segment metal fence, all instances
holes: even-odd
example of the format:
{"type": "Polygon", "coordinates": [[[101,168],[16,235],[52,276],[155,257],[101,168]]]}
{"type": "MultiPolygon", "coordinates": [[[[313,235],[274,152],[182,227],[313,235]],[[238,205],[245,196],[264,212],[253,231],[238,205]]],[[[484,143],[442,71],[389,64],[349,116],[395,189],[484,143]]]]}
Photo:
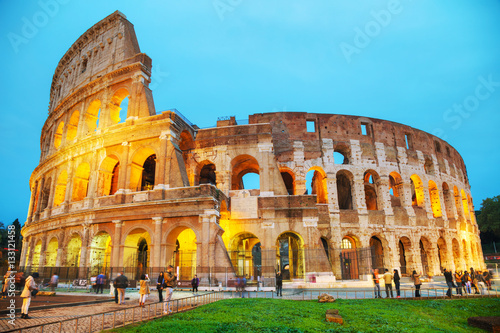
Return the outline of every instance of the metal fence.
{"type": "MultiPolygon", "coordinates": [[[[86,332],[90,333],[95,332],[99,332],[103,330],[126,326],[131,324],[165,316],[169,314],[164,312],[164,303],[161,302],[147,304],[143,307],[139,306],[130,307],[117,310],[100,313],[73,318],[51,323],[42,324],[9,330],[4,332],[33,333],[38,333],[49,332],[53,333],[70,332],[86,332]]],[[[214,292],[201,295],[195,296],[169,301],[165,307],[171,309],[173,313],[183,312],[191,309],[223,299],[223,292],[214,292]]]]}

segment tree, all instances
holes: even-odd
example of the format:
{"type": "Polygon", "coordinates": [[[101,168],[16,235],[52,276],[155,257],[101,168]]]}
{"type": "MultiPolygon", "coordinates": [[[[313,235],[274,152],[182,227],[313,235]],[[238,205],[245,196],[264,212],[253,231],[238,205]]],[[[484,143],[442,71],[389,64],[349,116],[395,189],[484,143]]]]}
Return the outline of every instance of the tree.
{"type": "Polygon", "coordinates": [[[500,240],[500,195],[492,198],[487,198],[483,200],[477,219],[478,226],[481,232],[481,238],[485,241],[496,241],[500,240]]]}

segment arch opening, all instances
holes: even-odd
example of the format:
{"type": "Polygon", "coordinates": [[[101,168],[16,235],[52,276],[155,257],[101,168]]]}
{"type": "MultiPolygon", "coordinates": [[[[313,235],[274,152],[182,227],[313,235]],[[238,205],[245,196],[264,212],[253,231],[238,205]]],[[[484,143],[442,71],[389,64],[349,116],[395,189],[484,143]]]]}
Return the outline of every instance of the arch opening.
{"type": "Polygon", "coordinates": [[[256,280],[262,276],[262,261],[261,242],[254,234],[246,232],[236,236],[232,239],[230,249],[230,257],[237,276],[246,276],[251,280],[256,280]]]}
{"type": "Polygon", "coordinates": [[[90,269],[92,275],[97,275],[101,273],[108,275],[109,273],[108,271],[110,267],[111,257],[111,236],[106,232],[101,231],[92,240],[90,248],[90,269]]]}
{"type": "Polygon", "coordinates": [[[277,242],[277,270],[282,272],[281,273],[283,280],[287,280],[300,279],[304,278],[304,270],[305,272],[304,262],[303,241],[298,235],[292,232],[285,232],[278,237],[277,242]]]}

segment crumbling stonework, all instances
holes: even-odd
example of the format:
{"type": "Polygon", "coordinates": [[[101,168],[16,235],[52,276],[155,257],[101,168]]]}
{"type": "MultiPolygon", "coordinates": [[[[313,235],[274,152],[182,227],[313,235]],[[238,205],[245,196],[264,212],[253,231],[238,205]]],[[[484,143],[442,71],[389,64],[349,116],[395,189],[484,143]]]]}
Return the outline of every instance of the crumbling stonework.
{"type": "Polygon", "coordinates": [[[378,119],[344,115],[285,112],[250,115],[248,125],[238,125],[234,118],[219,120],[216,128],[200,129],[175,110],[156,113],[151,90],[151,59],[140,51],[132,24],[120,12],[115,12],[85,32],[72,46],[60,61],[53,77],[49,114],[41,135],[41,158],[29,181],[32,193],[27,220],[23,229],[24,242],[21,265],[33,267],[114,268],[160,271],[171,262],[180,268],[181,278],[190,279],[195,272],[203,279],[247,274],[266,283],[274,280],[276,270],[282,271],[284,280],[356,279],[368,275],[371,268],[397,268],[405,275],[414,270],[431,275],[441,274],[442,269],[485,268],[465,165],[459,153],[446,142],[432,135],[405,125],[378,119]],[[259,189],[245,189],[243,179],[248,173],[259,174],[259,189]],[[306,178],[312,172],[312,185],[308,187],[306,178]],[[122,104],[127,98],[126,115],[122,104]]]}

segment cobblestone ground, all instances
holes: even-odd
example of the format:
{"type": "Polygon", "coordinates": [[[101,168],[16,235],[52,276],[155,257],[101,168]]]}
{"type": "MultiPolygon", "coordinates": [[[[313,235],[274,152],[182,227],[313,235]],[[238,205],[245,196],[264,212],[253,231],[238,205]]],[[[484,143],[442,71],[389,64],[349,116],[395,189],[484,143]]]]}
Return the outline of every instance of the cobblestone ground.
{"type": "MultiPolygon", "coordinates": [[[[114,301],[95,304],[45,309],[34,309],[29,311],[30,319],[21,319],[19,313],[16,313],[16,318],[13,325],[6,313],[0,319],[0,332],[6,332],[23,328],[23,332],[30,333],[41,332],[41,325],[50,323],[54,323],[54,325],[45,326],[43,332],[76,332],[74,328],[78,327],[78,332],[94,332],[106,328],[123,325],[124,319],[126,324],[143,320],[145,320],[164,315],[162,304],[158,303],[158,298],[157,293],[153,292],[147,300],[145,307],[138,307],[138,296],[137,292],[132,292],[125,295],[131,299],[125,301],[125,305],[118,305],[114,301]],[[85,316],[92,315],[91,319],[85,316]],[[117,310],[121,311],[113,312],[117,310]]],[[[206,300],[199,298],[193,298],[191,293],[183,292],[174,292],[172,299],[172,311],[174,312],[187,310],[206,302],[206,300]]],[[[68,295],[69,301],[73,295],[68,295]]],[[[95,299],[95,297],[89,296],[90,298],[95,299]]],[[[201,296],[206,293],[200,293],[201,296]]]]}

